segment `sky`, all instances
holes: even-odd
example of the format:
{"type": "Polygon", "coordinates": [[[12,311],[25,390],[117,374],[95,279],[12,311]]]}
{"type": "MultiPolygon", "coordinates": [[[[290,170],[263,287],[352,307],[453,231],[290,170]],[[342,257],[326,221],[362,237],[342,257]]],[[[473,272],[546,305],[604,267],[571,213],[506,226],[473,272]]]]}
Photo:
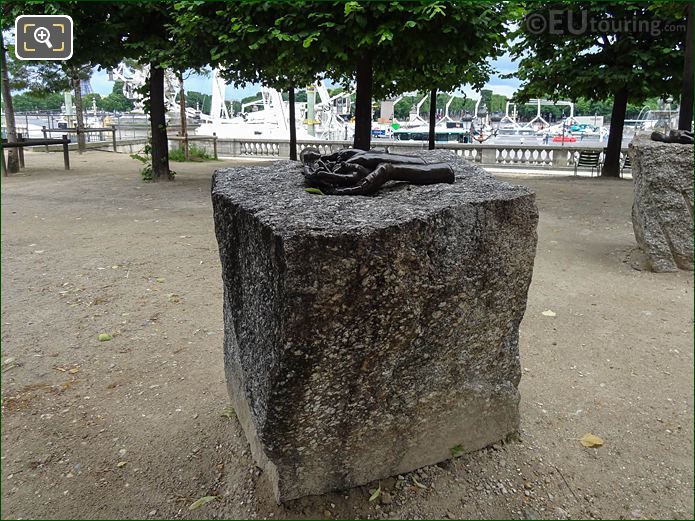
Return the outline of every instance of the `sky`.
{"type": "MultiPolygon", "coordinates": [[[[520,83],[516,78],[510,79],[503,79],[494,74],[486,86],[495,93],[509,97],[516,91],[520,83]]],[[[112,92],[113,82],[108,81],[108,73],[104,70],[99,71],[95,69],[91,82],[93,91],[103,95],[107,95],[112,92]]],[[[184,83],[186,90],[197,91],[206,94],[211,94],[212,78],[196,75],[192,75],[184,83]]],[[[249,85],[244,88],[235,88],[227,85],[226,94],[226,100],[238,99],[253,95],[261,89],[258,85],[249,85]]],[[[491,62],[499,74],[504,74],[516,72],[517,66],[507,54],[491,62]]],[[[470,98],[474,99],[478,97],[472,89],[463,87],[463,91],[470,98]]]]}

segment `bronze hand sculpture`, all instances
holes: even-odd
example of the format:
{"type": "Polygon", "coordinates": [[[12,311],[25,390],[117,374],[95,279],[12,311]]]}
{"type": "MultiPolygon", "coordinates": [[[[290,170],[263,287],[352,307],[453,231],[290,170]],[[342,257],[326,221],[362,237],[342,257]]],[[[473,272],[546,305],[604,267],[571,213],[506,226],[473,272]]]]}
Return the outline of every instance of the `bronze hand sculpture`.
{"type": "Polygon", "coordinates": [[[448,163],[427,164],[421,157],[393,154],[383,151],[362,151],[348,148],[322,157],[317,149],[305,149],[300,155],[304,171],[305,181],[310,187],[319,189],[326,195],[369,195],[377,192],[382,185],[389,181],[401,181],[417,185],[423,185],[441,183],[453,183],[455,179],[454,171],[448,163]]]}
{"type": "Polygon", "coordinates": [[[655,141],[659,141],[669,143],[692,144],[694,143],[693,134],[691,131],[683,130],[672,130],[667,134],[656,131],[651,133],[651,139],[655,141]]]}

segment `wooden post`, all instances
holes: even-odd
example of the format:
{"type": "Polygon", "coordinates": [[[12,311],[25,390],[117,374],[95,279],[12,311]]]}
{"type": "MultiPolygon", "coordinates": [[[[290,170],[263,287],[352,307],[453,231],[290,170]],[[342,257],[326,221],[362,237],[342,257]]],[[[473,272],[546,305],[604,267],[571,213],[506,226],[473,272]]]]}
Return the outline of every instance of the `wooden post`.
{"type": "Polygon", "coordinates": [[[116,127],[115,125],[111,125],[112,131],[112,137],[113,151],[116,152],[117,152],[117,146],[116,131],[116,127]]]}
{"type": "Polygon", "coordinates": [[[65,170],[70,170],[69,154],[68,143],[68,138],[67,134],[63,134],[62,137],[63,145],[62,143],[64,160],[65,170]]]}
{"type": "Polygon", "coordinates": [[[214,159],[216,160],[218,159],[217,146],[217,137],[215,132],[213,132],[213,151],[214,159]]]}
{"type": "MultiPolygon", "coordinates": [[[[47,129],[45,125],[43,126],[42,127],[42,131],[44,139],[47,139],[47,129]]],[[[48,152],[49,150],[48,145],[45,145],[45,152],[48,152]]]]}
{"type": "MultiPolygon", "coordinates": [[[[20,169],[25,167],[24,156],[24,147],[20,146],[18,146],[18,153],[20,169]]],[[[17,142],[20,143],[24,141],[23,134],[21,133],[17,133],[17,142]]]]}

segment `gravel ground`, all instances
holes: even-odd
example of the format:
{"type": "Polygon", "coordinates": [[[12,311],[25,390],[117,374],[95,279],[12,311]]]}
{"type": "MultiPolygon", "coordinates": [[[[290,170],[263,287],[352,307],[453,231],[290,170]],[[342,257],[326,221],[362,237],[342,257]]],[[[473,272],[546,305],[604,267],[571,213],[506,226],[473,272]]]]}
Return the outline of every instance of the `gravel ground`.
{"type": "Polygon", "coordinates": [[[633,184],[628,180],[513,176],[512,180],[535,189],[540,213],[538,252],[526,316],[521,327],[521,431],[518,440],[380,482],[381,497],[368,501],[378,484],[276,505],[262,473],[253,465],[243,433],[228,406],[222,363],[222,289],[208,192],[211,170],[234,162],[173,164],[178,173],[175,183],[143,184],[138,177],[139,164],[124,155],[92,151],[83,156],[72,155],[73,170],[64,173],[58,154],[28,153],[25,173],[2,180],[2,518],[483,518],[693,518],[693,290],[691,273],[654,274],[644,270],[635,251],[630,216],[633,184]],[[588,432],[605,440],[601,448],[584,448],[578,440],[588,432]],[[189,506],[203,495],[217,497],[194,511],[189,506]],[[110,341],[98,341],[101,332],[113,335],[110,341]]]}

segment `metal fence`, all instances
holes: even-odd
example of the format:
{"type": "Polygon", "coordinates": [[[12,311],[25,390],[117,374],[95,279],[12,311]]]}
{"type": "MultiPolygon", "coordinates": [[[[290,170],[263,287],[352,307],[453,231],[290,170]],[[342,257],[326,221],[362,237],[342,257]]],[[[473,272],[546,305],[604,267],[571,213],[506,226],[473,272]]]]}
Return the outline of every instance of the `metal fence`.
{"type": "MultiPolygon", "coordinates": [[[[115,125],[117,140],[143,138],[149,137],[150,129],[149,119],[143,114],[126,114],[122,115],[99,112],[95,114],[90,111],[85,111],[85,128],[109,128],[115,125]]],[[[65,131],[75,127],[75,118],[71,115],[70,126],[66,124],[65,115],[43,111],[41,112],[15,112],[15,120],[17,131],[27,138],[43,138],[43,130],[47,129],[51,132],[65,131]]],[[[90,132],[87,136],[87,142],[97,142],[111,140],[111,136],[90,132]]],[[[188,124],[188,131],[192,133],[199,126],[199,122],[191,120],[188,124]]],[[[171,132],[180,132],[180,124],[171,124],[166,127],[171,132]]],[[[5,136],[5,125],[4,112],[1,116],[2,135],[5,136]]]]}

